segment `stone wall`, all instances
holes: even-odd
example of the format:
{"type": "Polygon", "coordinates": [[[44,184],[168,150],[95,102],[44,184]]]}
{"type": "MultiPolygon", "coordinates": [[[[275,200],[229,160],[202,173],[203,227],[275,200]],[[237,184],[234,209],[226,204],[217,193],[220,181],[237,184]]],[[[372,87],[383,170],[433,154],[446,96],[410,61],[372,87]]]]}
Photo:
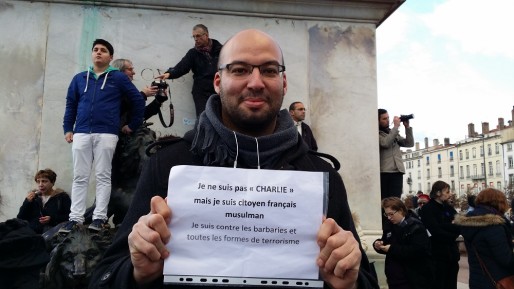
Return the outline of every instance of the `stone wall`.
{"type": "MultiPolygon", "coordinates": [[[[308,4],[338,14],[329,17],[290,15],[282,10],[264,10],[254,14],[237,11],[221,12],[213,7],[201,11],[192,7],[173,8],[156,5],[167,1],[153,1],[155,5],[128,4],[111,6],[79,5],[85,1],[52,1],[48,2],[4,1],[0,3],[0,62],[2,66],[0,73],[0,130],[2,137],[0,148],[0,191],[4,203],[0,210],[0,221],[15,217],[27,191],[34,187],[33,176],[38,169],[50,167],[58,174],[56,186],[70,192],[72,179],[71,145],[64,141],[62,124],[67,88],[74,74],[84,70],[91,64],[91,44],[95,38],[105,38],[115,46],[114,58],[130,58],[136,67],[135,85],[140,88],[150,83],[152,78],[178,62],[193,45],[191,30],[195,24],[202,23],[209,27],[211,37],[223,43],[236,32],[246,28],[257,28],[265,31],[277,39],[283,50],[289,87],[283,107],[287,108],[292,101],[303,101],[308,109],[306,122],[310,124],[318,141],[320,151],[334,155],[342,164],[341,173],[349,195],[350,206],[360,217],[365,238],[373,238],[380,233],[379,163],[376,110],[377,106],[375,32],[376,26],[385,16],[384,4],[349,5],[333,11],[327,6],[308,4]],[[283,14],[273,15],[268,11],[279,11],[283,14]]],[[[175,107],[175,123],[172,128],[163,128],[155,116],[152,120],[154,129],[162,135],[183,135],[195,122],[194,107],[190,93],[192,82],[190,74],[171,82],[171,99],[175,107]]],[[[198,1],[198,3],[227,6],[235,1],[198,1]]],[[[296,8],[289,3],[289,12],[296,8]]],[[[91,190],[89,202],[95,197],[91,190]]],[[[331,1],[312,1],[324,4],[331,1]]]]}

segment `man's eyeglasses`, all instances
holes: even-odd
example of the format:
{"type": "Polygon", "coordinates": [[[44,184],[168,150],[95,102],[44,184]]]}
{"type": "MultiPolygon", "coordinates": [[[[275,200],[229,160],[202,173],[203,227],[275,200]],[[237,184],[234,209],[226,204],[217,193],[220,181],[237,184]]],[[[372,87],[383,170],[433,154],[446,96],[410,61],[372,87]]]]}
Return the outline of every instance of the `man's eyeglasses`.
{"type": "Polygon", "coordinates": [[[395,211],[393,212],[386,213],[385,211],[383,215],[386,217],[393,217],[395,213],[396,215],[397,211],[395,211]]]}
{"type": "Polygon", "coordinates": [[[205,32],[204,34],[200,34],[192,35],[191,38],[196,39],[200,38],[205,35],[206,35],[205,32]]]}
{"type": "Polygon", "coordinates": [[[253,73],[254,68],[258,68],[259,71],[262,77],[270,78],[274,78],[279,76],[281,72],[285,72],[285,66],[275,63],[266,63],[259,65],[254,65],[242,62],[237,62],[218,66],[220,71],[224,69],[228,72],[229,75],[235,78],[242,78],[240,79],[246,78],[253,73]]]}

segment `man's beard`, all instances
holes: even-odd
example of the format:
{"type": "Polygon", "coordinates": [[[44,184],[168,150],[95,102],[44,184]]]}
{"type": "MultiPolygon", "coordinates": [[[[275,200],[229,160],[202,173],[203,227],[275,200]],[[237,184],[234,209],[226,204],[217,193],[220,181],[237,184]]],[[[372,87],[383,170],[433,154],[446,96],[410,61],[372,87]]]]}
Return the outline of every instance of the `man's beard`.
{"type": "MultiPolygon", "coordinates": [[[[235,107],[229,104],[224,93],[222,86],[221,85],[219,93],[221,100],[222,105],[222,109],[226,112],[232,123],[236,125],[242,129],[246,131],[252,131],[256,132],[260,131],[264,128],[276,121],[277,116],[280,110],[280,106],[277,108],[272,107],[270,98],[273,96],[248,95],[241,95],[237,98],[240,100],[250,96],[256,96],[261,98],[268,104],[270,109],[264,113],[257,116],[254,115],[250,116],[246,111],[239,109],[239,102],[237,102],[235,107]]],[[[282,90],[281,94],[282,100],[284,95],[282,90]]]]}

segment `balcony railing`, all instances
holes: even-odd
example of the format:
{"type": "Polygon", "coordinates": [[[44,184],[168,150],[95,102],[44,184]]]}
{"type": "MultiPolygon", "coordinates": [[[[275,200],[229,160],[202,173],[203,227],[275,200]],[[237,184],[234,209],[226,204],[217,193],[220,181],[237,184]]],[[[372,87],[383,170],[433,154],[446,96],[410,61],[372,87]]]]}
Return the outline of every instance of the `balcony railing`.
{"type": "Polygon", "coordinates": [[[485,179],[485,176],[482,174],[478,174],[476,175],[472,175],[469,177],[473,180],[480,180],[485,179]]]}

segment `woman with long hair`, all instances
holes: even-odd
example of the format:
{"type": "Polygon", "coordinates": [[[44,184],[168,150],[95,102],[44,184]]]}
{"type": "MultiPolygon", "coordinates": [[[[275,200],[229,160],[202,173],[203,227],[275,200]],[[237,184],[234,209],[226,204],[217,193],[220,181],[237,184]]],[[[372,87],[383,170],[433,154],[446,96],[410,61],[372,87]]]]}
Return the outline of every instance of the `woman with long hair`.
{"type": "Polygon", "coordinates": [[[420,212],[420,216],[421,220],[429,232],[432,249],[432,253],[435,263],[435,284],[434,288],[441,289],[457,289],[457,278],[459,267],[458,263],[460,256],[456,240],[460,233],[459,227],[453,224],[454,217],[457,212],[454,207],[449,204],[451,196],[449,184],[443,181],[436,181],[433,185],[430,194],[430,200],[423,208],[420,212]]]}
{"type": "Polygon", "coordinates": [[[425,227],[417,217],[412,216],[412,213],[398,197],[389,197],[382,200],[382,206],[384,210],[384,215],[392,225],[389,230],[384,230],[382,238],[374,241],[373,246],[377,253],[386,255],[385,264],[385,273],[389,289],[430,289],[434,288],[431,284],[434,278],[429,238],[425,227]]]}
{"type": "Polygon", "coordinates": [[[496,288],[495,283],[499,280],[508,276],[514,276],[514,259],[512,239],[508,221],[504,215],[508,208],[508,204],[504,193],[498,190],[491,188],[486,188],[479,193],[475,200],[475,209],[469,212],[465,215],[458,215],[455,219],[455,224],[461,226],[461,230],[465,243],[468,254],[469,272],[469,289],[492,289],[496,288]]]}

